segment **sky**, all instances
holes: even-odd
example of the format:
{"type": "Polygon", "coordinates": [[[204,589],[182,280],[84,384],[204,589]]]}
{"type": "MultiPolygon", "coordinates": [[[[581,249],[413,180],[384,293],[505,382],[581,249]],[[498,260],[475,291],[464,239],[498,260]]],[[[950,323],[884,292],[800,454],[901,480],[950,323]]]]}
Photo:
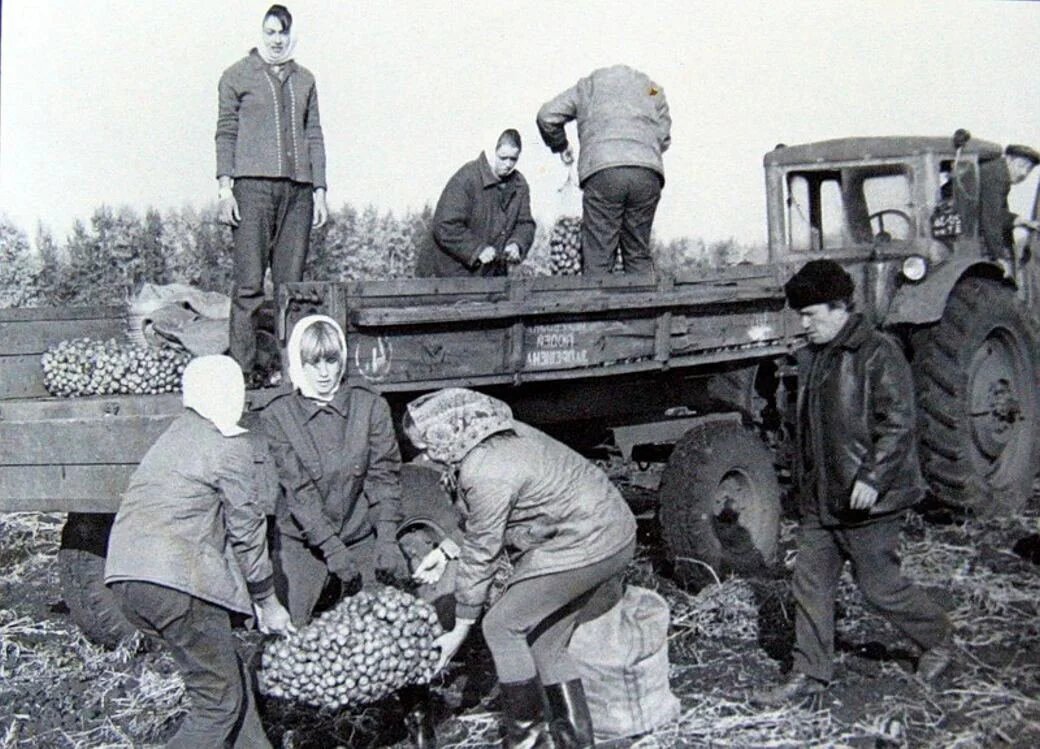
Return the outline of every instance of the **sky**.
{"type": "MultiPolygon", "coordinates": [[[[949,0],[942,2],[755,2],[592,0],[564,3],[557,1],[286,0],[300,36],[295,58],[316,75],[327,152],[330,207],[372,205],[397,212],[435,203],[448,177],[506,127],[519,128],[525,144],[519,167],[531,184],[533,213],[543,223],[576,210],[577,193],[560,190],[568,172],[541,142],[534,121],[539,106],[597,67],[622,62],[647,72],[665,90],[673,117],[672,147],[665,155],[666,183],[655,224],[656,235],[764,244],[766,231],[762,155],[780,141],[789,144],[853,135],[945,135],[962,126],[984,139],[1040,145],[1040,87],[1035,62],[1040,26],[1040,3],[949,0]]],[[[32,236],[39,221],[61,238],[100,205],[167,208],[204,205],[216,199],[214,136],[219,74],[256,45],[267,1],[245,0],[5,0],[0,35],[0,211],[32,236]]],[[[1033,191],[1021,186],[1013,192],[1013,208],[1028,209],[1033,191]]]]}

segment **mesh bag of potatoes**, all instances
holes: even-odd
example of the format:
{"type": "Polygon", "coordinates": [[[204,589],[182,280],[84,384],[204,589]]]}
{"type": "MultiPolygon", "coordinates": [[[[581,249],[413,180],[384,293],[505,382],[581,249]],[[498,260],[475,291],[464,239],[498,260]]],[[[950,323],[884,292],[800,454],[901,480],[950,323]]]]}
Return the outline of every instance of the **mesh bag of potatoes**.
{"type": "Polygon", "coordinates": [[[549,241],[549,268],[552,275],[579,275],[582,271],[582,245],[581,236],[582,218],[573,216],[563,216],[557,219],[551,231],[549,241]]]}
{"type": "Polygon", "coordinates": [[[439,653],[432,646],[433,640],[442,633],[436,612],[427,602],[387,585],[371,589],[365,589],[320,615],[296,633],[267,642],[261,656],[261,666],[258,676],[260,690],[268,696],[334,709],[363,705],[380,700],[407,685],[428,683],[433,676],[439,653]]]}
{"type": "Polygon", "coordinates": [[[191,358],[189,353],[172,349],[160,349],[134,344],[122,343],[113,338],[105,341],[82,338],[63,341],[49,349],[41,357],[45,388],[53,395],[61,397],[78,397],[95,395],[172,393],[180,390],[181,375],[191,358]]]}

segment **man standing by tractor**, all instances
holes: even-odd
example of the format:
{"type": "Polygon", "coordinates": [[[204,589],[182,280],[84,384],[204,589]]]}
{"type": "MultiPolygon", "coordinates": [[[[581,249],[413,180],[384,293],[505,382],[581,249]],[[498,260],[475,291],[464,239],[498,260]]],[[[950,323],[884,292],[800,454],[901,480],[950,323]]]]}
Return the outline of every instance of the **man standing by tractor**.
{"type": "Polygon", "coordinates": [[[986,252],[994,260],[1010,260],[1013,256],[1014,240],[1013,233],[1014,227],[1021,226],[1034,231],[1040,229],[1038,222],[1021,217],[1009,211],[1008,198],[1012,185],[1020,183],[1026,179],[1032,170],[1040,161],[1040,153],[1027,146],[1011,144],[1006,147],[1002,158],[992,159],[981,164],[979,168],[980,200],[980,232],[986,252]]]}
{"type": "Polygon", "coordinates": [[[569,167],[575,159],[565,131],[565,123],[576,119],[580,149],[578,164],[579,183],[583,190],[582,248],[584,272],[588,274],[610,273],[620,246],[624,272],[629,273],[651,273],[653,269],[650,247],[651,228],[664,181],[662,154],[670,145],[671,118],[663,89],[642,73],[623,64],[596,70],[542,106],[537,114],[537,124],[544,142],[569,167]]]}
{"type": "Polygon", "coordinates": [[[918,587],[901,575],[898,548],[903,512],[922,498],[925,486],[917,460],[913,383],[909,366],[895,340],[876,330],[853,306],[854,280],[833,260],[813,260],[804,265],[783,287],[790,307],[798,311],[810,344],[800,362],[797,407],[796,487],[801,518],[800,536],[792,584],[796,603],[794,665],[787,681],[751,695],[756,704],[774,706],[823,692],[833,675],[835,598],[845,559],[851,560],[855,580],[867,601],[922,650],[915,673],[924,681],[933,681],[952,660],[951,626],[943,609],[918,587]]]}

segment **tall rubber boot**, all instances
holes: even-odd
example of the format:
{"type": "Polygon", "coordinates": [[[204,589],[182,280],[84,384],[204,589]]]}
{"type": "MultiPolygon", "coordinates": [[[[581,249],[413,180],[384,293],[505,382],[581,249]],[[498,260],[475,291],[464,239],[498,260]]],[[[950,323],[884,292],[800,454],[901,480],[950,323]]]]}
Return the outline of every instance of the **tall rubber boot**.
{"type": "Polygon", "coordinates": [[[405,724],[414,749],[437,749],[437,739],[435,726],[431,691],[428,685],[410,685],[399,690],[398,695],[399,700],[405,712],[405,724]]]}
{"type": "Polygon", "coordinates": [[[526,681],[500,684],[502,749],[551,749],[552,743],[546,719],[545,704],[545,696],[539,679],[535,677],[526,681]]]}
{"type": "Polygon", "coordinates": [[[556,749],[582,749],[595,746],[593,727],[581,679],[576,679],[566,682],[544,686],[549,712],[549,722],[556,749]]]}

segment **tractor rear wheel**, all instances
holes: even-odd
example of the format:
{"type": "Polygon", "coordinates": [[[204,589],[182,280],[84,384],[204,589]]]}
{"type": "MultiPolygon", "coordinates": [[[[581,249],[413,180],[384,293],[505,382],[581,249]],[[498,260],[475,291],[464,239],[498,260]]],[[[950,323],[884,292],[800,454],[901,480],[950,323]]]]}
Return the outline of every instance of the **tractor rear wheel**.
{"type": "Polygon", "coordinates": [[[918,397],[921,463],[932,493],[938,500],[983,514],[1018,512],[1030,496],[1040,454],[1040,400],[1037,393],[1040,346],[1012,290],[993,280],[965,278],[952,290],[941,321],[913,334],[913,366],[918,397]]]}

